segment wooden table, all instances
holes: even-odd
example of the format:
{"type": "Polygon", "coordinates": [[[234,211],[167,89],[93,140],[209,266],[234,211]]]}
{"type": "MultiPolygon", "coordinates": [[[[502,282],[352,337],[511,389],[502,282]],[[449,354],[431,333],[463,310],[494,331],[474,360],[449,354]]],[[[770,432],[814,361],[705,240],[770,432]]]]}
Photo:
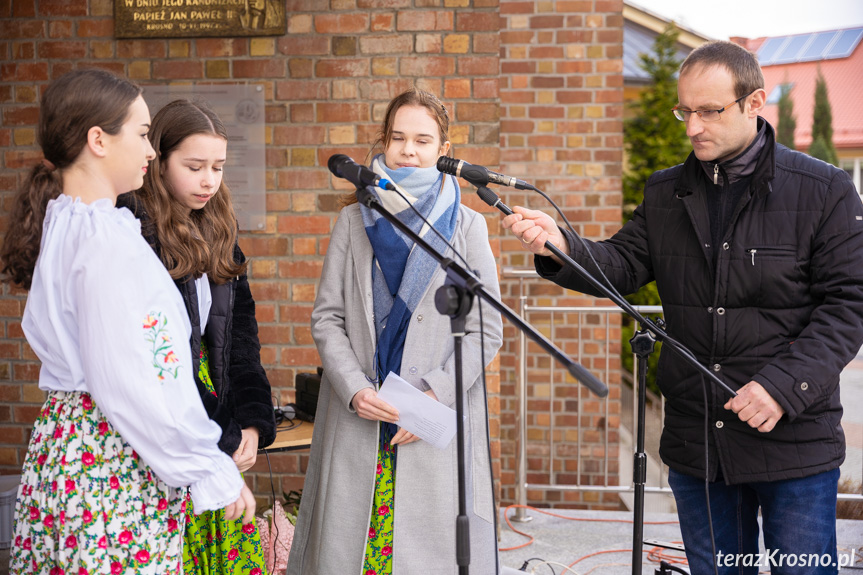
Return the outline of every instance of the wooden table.
{"type": "Polygon", "coordinates": [[[314,425],[313,423],[296,420],[298,424],[296,427],[277,431],[276,438],[272,444],[263,450],[271,453],[307,449],[311,446],[314,425]]]}

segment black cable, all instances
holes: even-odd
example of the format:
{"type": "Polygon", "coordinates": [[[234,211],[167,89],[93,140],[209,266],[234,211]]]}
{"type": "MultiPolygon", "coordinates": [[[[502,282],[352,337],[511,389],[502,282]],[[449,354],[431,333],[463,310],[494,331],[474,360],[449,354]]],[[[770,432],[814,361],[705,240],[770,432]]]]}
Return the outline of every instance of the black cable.
{"type": "MultiPolygon", "coordinates": [[[[415,214],[419,216],[422,221],[428,226],[463,263],[468,270],[470,267],[466,260],[462,256],[438,230],[429,222],[427,218],[416,209],[412,202],[410,202],[400,190],[395,186],[395,193],[404,200],[415,214]]],[[[469,270],[474,274],[474,270],[469,270]]]]}
{"type": "Polygon", "coordinates": [[[707,516],[712,552],[712,563],[714,571],[714,575],[718,575],[718,569],[716,560],[717,556],[716,546],[711,511],[709,485],[709,449],[708,445],[709,437],[709,427],[708,406],[707,383],[702,375],[701,377],[704,405],[704,439],[705,471],[705,492],[707,512],[707,516]]]}

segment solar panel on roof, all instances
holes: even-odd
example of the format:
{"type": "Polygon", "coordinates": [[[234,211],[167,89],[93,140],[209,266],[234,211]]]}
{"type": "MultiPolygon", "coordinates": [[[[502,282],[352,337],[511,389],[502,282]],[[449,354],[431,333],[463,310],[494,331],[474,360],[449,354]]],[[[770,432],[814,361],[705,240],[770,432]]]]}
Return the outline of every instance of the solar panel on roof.
{"type": "Polygon", "coordinates": [[[849,57],[863,38],[863,27],[851,29],[769,38],[765,41],[757,53],[759,61],[763,66],[849,57]]]}
{"type": "Polygon", "coordinates": [[[780,64],[784,63],[797,62],[802,51],[807,46],[813,35],[809,34],[790,37],[790,41],[785,44],[783,48],[775,57],[773,61],[774,64],[780,64]]]}
{"type": "Polygon", "coordinates": [[[773,59],[786,41],[786,37],[776,37],[767,39],[758,51],[758,57],[759,61],[762,65],[766,65],[772,63],[773,59]]]}
{"type": "Polygon", "coordinates": [[[801,56],[802,61],[808,61],[818,59],[820,59],[825,50],[837,34],[835,31],[830,31],[816,34],[814,39],[801,56]]]}
{"type": "Polygon", "coordinates": [[[843,58],[849,56],[853,51],[863,36],[863,28],[859,28],[841,31],[839,37],[836,41],[829,49],[824,58],[843,58]]]}

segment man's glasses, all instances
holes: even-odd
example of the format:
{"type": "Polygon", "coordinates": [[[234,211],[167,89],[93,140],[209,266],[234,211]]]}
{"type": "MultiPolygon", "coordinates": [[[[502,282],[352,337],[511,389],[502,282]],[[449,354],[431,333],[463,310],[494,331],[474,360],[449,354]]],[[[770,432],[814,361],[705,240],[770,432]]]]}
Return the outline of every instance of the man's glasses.
{"type": "Polygon", "coordinates": [[[754,92],[749,93],[718,109],[712,110],[691,110],[677,106],[673,107],[672,111],[674,115],[678,120],[686,122],[690,119],[691,114],[695,113],[704,122],[714,122],[720,120],[722,112],[744,99],[754,92]]]}

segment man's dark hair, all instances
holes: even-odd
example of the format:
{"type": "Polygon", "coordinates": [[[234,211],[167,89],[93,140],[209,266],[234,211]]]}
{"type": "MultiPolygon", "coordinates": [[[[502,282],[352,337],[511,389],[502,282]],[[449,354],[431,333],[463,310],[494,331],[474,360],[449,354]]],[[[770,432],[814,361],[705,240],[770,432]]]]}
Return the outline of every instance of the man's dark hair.
{"type": "MultiPolygon", "coordinates": [[[[749,94],[758,89],[763,89],[765,84],[763,74],[755,54],[737,44],[727,41],[712,41],[697,47],[688,55],[681,65],[679,75],[684,75],[686,71],[697,66],[708,68],[714,66],[722,66],[730,71],[735,83],[734,87],[735,95],[740,98],[749,94]]],[[[741,101],[739,105],[742,111],[746,102],[741,101]]]]}

